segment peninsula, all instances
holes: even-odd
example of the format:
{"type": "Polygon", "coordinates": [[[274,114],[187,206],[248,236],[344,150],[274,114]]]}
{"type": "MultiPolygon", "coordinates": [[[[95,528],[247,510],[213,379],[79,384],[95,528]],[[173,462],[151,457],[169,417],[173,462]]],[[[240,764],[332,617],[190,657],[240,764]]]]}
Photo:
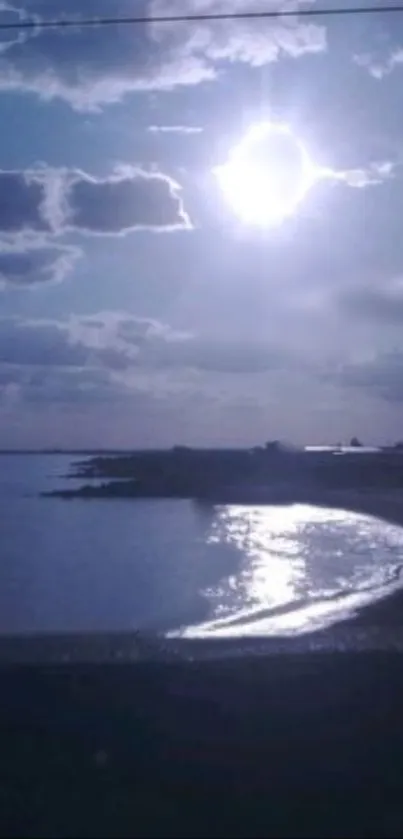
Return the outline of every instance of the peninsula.
{"type": "Polygon", "coordinates": [[[100,455],[76,462],[71,473],[67,477],[82,481],[81,485],[44,493],[47,497],[69,498],[169,498],[194,499],[216,503],[273,503],[289,498],[296,500],[319,497],[325,492],[364,490],[384,491],[403,488],[403,447],[399,444],[384,448],[365,447],[353,439],[351,446],[293,448],[274,441],[263,446],[246,449],[200,449],[177,446],[167,450],[150,450],[110,455],[100,455]]]}

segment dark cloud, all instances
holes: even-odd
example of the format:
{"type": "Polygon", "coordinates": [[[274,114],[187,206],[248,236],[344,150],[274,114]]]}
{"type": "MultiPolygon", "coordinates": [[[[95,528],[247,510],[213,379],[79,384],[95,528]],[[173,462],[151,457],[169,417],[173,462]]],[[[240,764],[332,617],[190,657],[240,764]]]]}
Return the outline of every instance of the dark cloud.
{"type": "Polygon", "coordinates": [[[231,374],[262,373],[269,370],[295,366],[296,361],[292,354],[274,347],[270,342],[223,339],[208,335],[198,336],[175,330],[155,319],[118,317],[110,314],[105,316],[103,328],[108,336],[108,345],[98,349],[97,354],[103,363],[117,369],[126,369],[132,367],[141,367],[147,370],[162,370],[189,369],[208,373],[231,374]]]}
{"type": "Polygon", "coordinates": [[[342,385],[364,390],[369,394],[383,399],[392,403],[399,403],[403,401],[403,351],[375,354],[364,360],[345,364],[335,376],[335,380],[342,385]]]}
{"type": "MultiPolygon", "coordinates": [[[[163,358],[154,358],[155,363],[159,363],[165,366],[180,366],[210,373],[229,374],[239,375],[246,374],[260,373],[275,369],[280,369],[285,366],[289,368],[295,365],[295,360],[285,352],[274,347],[268,342],[262,342],[222,340],[207,336],[203,338],[196,338],[186,341],[171,343],[164,348],[163,358]]],[[[154,354],[150,353],[152,360],[154,354]]]]}
{"type": "MultiPolygon", "coordinates": [[[[131,92],[151,90],[169,90],[178,85],[193,85],[216,77],[218,64],[225,59],[258,66],[275,61],[282,54],[296,57],[306,53],[322,51],[326,44],[324,28],[311,23],[304,23],[289,19],[285,21],[268,21],[264,29],[256,27],[255,22],[227,22],[223,25],[211,24],[163,26],[154,25],[137,27],[126,26],[83,30],[79,27],[63,31],[50,31],[39,28],[29,33],[4,33],[0,42],[0,90],[32,92],[44,99],[62,98],[78,110],[92,110],[104,104],[118,101],[131,92]]],[[[86,0],[85,7],[80,0],[50,4],[48,0],[13,0],[0,14],[0,20],[20,19],[28,14],[38,19],[67,16],[78,21],[83,16],[111,16],[110,0],[86,0]]],[[[183,3],[172,0],[144,0],[136,5],[136,12],[150,15],[183,13],[183,3]]],[[[236,0],[229,3],[224,0],[193,0],[186,12],[255,7],[251,0],[236,0]]],[[[133,0],[114,0],[113,16],[127,16],[133,14],[133,0]]]]}
{"type": "Polygon", "coordinates": [[[9,401],[10,393],[13,400],[18,394],[18,401],[30,404],[72,407],[80,405],[97,405],[105,403],[111,403],[115,404],[117,400],[127,398],[129,394],[122,386],[112,380],[107,371],[97,367],[53,366],[49,364],[11,364],[0,362],[0,402],[9,401]]]}
{"type": "Polygon", "coordinates": [[[148,342],[149,344],[156,341],[161,340],[165,343],[175,343],[189,337],[186,333],[173,330],[167,325],[155,319],[147,318],[129,318],[124,316],[116,321],[116,335],[129,345],[139,347],[148,342]]]}
{"type": "Polygon", "coordinates": [[[133,317],[131,321],[127,316],[116,313],[105,313],[92,317],[71,317],[65,320],[29,320],[16,317],[5,317],[0,319],[0,363],[7,364],[23,365],[27,367],[58,367],[98,368],[106,371],[123,368],[140,362],[140,348],[146,356],[147,350],[146,344],[162,347],[170,341],[182,340],[181,334],[156,321],[133,317]],[[121,337],[120,324],[122,323],[128,332],[131,324],[131,340],[127,341],[121,337]],[[138,340],[133,339],[137,332],[138,340]]]}
{"type": "MultiPolygon", "coordinates": [[[[29,233],[43,238],[47,234],[61,234],[74,230],[78,232],[105,235],[120,235],[137,229],[166,230],[190,227],[190,222],[183,208],[179,185],[166,175],[159,173],[151,173],[129,167],[122,167],[108,177],[96,178],[82,171],[54,170],[44,166],[35,170],[0,172],[0,232],[7,236],[29,233]]],[[[38,265],[41,258],[33,249],[14,260],[15,271],[18,275],[18,263],[21,267],[20,275],[29,274],[29,263],[38,265]]],[[[42,247],[42,264],[44,269],[47,261],[51,263],[51,250],[42,247]]],[[[11,258],[8,264],[13,270],[11,258]]]]}
{"type": "Polygon", "coordinates": [[[0,231],[8,233],[17,233],[25,230],[45,233],[49,231],[49,224],[44,215],[43,210],[45,198],[45,186],[40,180],[34,180],[30,173],[0,171],[0,231]]]}
{"type": "Polygon", "coordinates": [[[69,341],[66,327],[56,322],[36,321],[26,321],[16,318],[1,318],[0,323],[0,363],[28,366],[85,366],[88,354],[83,346],[76,344],[72,345],[69,341]]]}
{"type": "Polygon", "coordinates": [[[30,403],[70,406],[87,405],[114,404],[128,398],[129,394],[122,386],[112,380],[107,371],[96,367],[62,367],[56,368],[47,366],[42,368],[32,369],[22,377],[22,393],[24,400],[30,403]]]}
{"type": "Polygon", "coordinates": [[[118,394],[129,397],[138,392],[147,392],[156,396],[162,393],[181,391],[186,392],[189,383],[194,388],[194,377],[215,374],[233,379],[234,374],[240,375],[292,368],[293,360],[267,345],[239,344],[211,339],[188,336],[152,319],[129,317],[123,314],[108,312],[88,317],[72,317],[64,321],[26,320],[19,318],[0,318],[0,370],[6,378],[2,386],[19,385],[28,398],[56,400],[94,401],[118,394]],[[74,396],[72,382],[78,391],[74,396]]]}
{"type": "Polygon", "coordinates": [[[0,244],[0,284],[13,288],[32,287],[42,283],[59,282],[71,271],[80,253],[78,248],[64,246],[38,245],[18,243],[13,247],[8,243],[0,244]]]}
{"type": "Polygon", "coordinates": [[[93,178],[83,173],[78,173],[71,181],[67,195],[69,207],[68,220],[71,227],[84,232],[117,235],[141,228],[154,229],[171,229],[189,226],[189,221],[183,209],[181,200],[178,194],[178,186],[166,176],[161,174],[151,174],[136,170],[114,175],[108,178],[100,179],[93,178]]]}
{"type": "Polygon", "coordinates": [[[399,277],[389,282],[385,280],[380,284],[352,286],[341,295],[338,302],[346,313],[362,320],[367,320],[380,325],[398,325],[403,323],[403,282],[399,277]]]}
{"type": "MultiPolygon", "coordinates": [[[[114,405],[120,400],[129,400],[136,392],[136,383],[116,376],[121,371],[139,368],[138,347],[124,342],[118,336],[118,322],[125,320],[127,326],[130,319],[126,316],[107,313],[93,317],[73,318],[64,321],[26,320],[19,318],[0,318],[0,398],[8,404],[17,395],[23,402],[71,405],[109,403],[114,405]]],[[[139,334],[146,330],[147,320],[138,319],[139,334]]],[[[149,321],[151,331],[156,327],[156,321],[149,321]]],[[[137,319],[133,318],[133,335],[136,328],[137,319]]],[[[154,389],[150,381],[150,392],[154,389]]]]}

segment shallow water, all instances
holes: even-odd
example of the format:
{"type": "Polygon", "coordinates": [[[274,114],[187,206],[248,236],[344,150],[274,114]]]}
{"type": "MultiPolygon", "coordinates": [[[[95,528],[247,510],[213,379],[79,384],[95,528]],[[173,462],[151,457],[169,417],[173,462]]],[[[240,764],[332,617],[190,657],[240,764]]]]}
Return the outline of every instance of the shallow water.
{"type": "Polygon", "coordinates": [[[192,637],[217,637],[288,634],[325,627],[401,585],[400,575],[403,561],[403,528],[369,516],[299,504],[279,507],[219,507],[210,509],[187,501],[70,500],[39,498],[39,491],[66,485],[64,478],[70,467],[71,457],[57,455],[33,456],[0,456],[0,632],[5,633],[142,629],[192,637]]]}

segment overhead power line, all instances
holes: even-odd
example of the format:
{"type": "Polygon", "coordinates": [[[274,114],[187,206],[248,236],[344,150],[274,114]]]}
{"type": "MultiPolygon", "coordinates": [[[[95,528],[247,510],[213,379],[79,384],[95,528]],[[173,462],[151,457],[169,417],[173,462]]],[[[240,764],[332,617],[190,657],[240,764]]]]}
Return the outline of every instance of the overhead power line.
{"type": "Polygon", "coordinates": [[[391,5],[382,7],[368,6],[323,8],[315,8],[296,10],[214,13],[193,13],[178,15],[139,16],[88,18],[76,19],[70,18],[49,20],[21,19],[17,21],[0,22],[0,30],[61,29],[77,27],[122,26],[128,26],[146,24],[168,24],[186,22],[202,22],[273,19],[297,17],[304,18],[321,18],[333,16],[382,15],[397,13],[403,13],[403,5],[391,5]]]}

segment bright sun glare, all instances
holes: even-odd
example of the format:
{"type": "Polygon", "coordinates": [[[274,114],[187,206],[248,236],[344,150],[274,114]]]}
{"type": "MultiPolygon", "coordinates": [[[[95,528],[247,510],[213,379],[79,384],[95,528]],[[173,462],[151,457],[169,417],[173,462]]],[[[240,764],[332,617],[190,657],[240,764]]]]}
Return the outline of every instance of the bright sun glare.
{"type": "Polygon", "coordinates": [[[247,224],[263,227],[276,225],[295,212],[298,206],[320,175],[320,170],[315,166],[303,144],[293,133],[288,126],[270,122],[265,122],[253,126],[239,144],[231,151],[228,159],[224,165],[216,167],[214,171],[224,195],[235,213],[247,224]]]}

